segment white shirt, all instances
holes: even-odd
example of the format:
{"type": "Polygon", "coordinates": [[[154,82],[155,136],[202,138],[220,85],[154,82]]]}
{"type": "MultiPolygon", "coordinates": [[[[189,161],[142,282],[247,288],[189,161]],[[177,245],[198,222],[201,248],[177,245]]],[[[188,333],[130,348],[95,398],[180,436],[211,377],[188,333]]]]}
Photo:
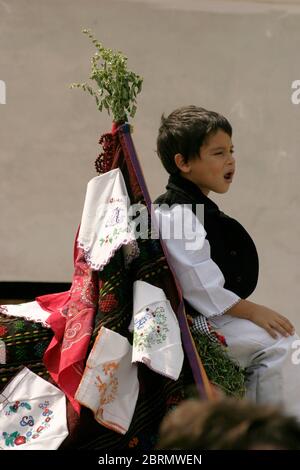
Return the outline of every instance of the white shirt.
{"type": "Polygon", "coordinates": [[[203,315],[208,319],[214,316],[223,314],[241,299],[241,298],[231,291],[224,288],[225,280],[223,275],[217,264],[211,259],[209,242],[206,238],[206,233],[204,228],[189,206],[180,204],[166,208],[166,204],[155,209],[155,213],[161,235],[166,245],[170,257],[170,261],[181,288],[183,296],[193,308],[203,315]],[[184,235],[180,237],[182,231],[184,235]]]}

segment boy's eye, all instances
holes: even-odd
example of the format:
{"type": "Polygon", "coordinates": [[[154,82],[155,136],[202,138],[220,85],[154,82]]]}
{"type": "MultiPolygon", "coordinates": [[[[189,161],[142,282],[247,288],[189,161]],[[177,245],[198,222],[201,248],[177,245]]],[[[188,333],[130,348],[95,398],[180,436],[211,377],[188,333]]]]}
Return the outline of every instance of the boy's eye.
{"type": "MultiPolygon", "coordinates": [[[[227,153],[224,151],[217,151],[219,152],[215,152],[214,155],[217,156],[223,156],[227,153]]],[[[234,149],[231,149],[230,152],[232,154],[234,153],[234,149]]]]}

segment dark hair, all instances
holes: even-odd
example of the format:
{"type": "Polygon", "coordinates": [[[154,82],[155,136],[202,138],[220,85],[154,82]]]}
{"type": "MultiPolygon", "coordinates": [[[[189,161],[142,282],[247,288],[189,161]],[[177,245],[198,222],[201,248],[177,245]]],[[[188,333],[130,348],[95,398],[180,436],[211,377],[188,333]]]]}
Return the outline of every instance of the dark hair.
{"type": "Polygon", "coordinates": [[[164,418],[160,430],[160,437],[157,447],[159,449],[174,449],[234,450],[261,449],[275,449],[300,450],[300,425],[294,417],[284,415],[278,408],[271,406],[257,405],[243,400],[227,399],[216,402],[193,400],[187,400],[181,404],[177,408],[164,418]]]}
{"type": "Polygon", "coordinates": [[[232,134],[232,127],[226,118],[215,112],[207,110],[203,108],[191,105],[177,109],[171,113],[167,118],[162,114],[161,123],[157,139],[157,153],[168,173],[173,174],[178,172],[179,170],[174,160],[174,156],[179,153],[183,156],[186,162],[191,159],[199,156],[199,152],[200,148],[208,137],[214,134],[220,129],[227,133],[231,138],[232,134]]]}

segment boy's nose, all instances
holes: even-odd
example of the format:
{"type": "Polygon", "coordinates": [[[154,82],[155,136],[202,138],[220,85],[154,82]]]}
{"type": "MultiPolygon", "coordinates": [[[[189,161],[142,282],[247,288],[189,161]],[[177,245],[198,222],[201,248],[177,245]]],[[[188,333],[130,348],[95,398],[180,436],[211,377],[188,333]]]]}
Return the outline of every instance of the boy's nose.
{"type": "Polygon", "coordinates": [[[229,155],[229,162],[233,164],[235,163],[235,158],[233,154],[231,152],[229,155]]]}

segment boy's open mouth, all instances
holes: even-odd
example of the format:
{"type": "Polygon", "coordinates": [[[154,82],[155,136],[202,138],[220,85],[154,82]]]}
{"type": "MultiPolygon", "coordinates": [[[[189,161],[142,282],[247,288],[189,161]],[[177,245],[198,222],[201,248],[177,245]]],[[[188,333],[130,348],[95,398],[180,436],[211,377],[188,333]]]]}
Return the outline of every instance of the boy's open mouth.
{"type": "Polygon", "coordinates": [[[227,181],[232,181],[234,173],[233,169],[232,171],[227,172],[224,176],[224,179],[227,181]]]}

